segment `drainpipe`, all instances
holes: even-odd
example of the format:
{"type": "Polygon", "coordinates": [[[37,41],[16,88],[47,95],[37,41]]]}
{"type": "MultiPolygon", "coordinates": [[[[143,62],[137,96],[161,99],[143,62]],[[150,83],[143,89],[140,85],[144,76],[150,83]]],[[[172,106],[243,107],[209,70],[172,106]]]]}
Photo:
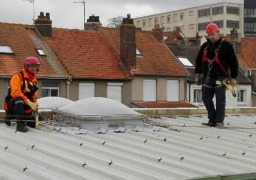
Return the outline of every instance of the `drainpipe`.
{"type": "Polygon", "coordinates": [[[67,80],[66,82],[67,86],[67,97],[65,98],[69,99],[69,87],[72,80],[72,79],[71,75],[67,80]]]}

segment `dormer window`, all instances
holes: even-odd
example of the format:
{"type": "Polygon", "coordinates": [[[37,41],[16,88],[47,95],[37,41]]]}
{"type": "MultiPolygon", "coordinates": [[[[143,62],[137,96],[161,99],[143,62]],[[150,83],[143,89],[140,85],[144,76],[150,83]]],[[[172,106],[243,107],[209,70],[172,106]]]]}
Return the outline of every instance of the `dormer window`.
{"type": "Polygon", "coordinates": [[[136,57],[142,57],[142,56],[141,52],[137,49],[136,50],[136,57]]]}
{"type": "Polygon", "coordinates": [[[4,45],[0,45],[0,53],[7,54],[14,54],[10,46],[4,45]]]}
{"type": "Polygon", "coordinates": [[[37,53],[41,56],[46,56],[45,52],[41,49],[36,49],[37,53]]]}

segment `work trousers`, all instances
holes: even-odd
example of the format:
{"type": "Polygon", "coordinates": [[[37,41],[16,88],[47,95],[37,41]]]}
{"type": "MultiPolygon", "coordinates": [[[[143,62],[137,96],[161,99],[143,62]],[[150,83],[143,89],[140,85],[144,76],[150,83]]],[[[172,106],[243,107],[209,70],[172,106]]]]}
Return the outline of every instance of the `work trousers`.
{"type": "Polygon", "coordinates": [[[20,97],[16,97],[18,98],[13,98],[8,101],[7,104],[8,108],[8,112],[6,112],[6,116],[11,120],[11,119],[24,120],[30,120],[30,122],[27,122],[27,125],[31,127],[35,127],[35,123],[34,121],[35,119],[33,115],[32,116],[32,111],[29,113],[24,112],[29,109],[31,108],[28,105],[24,104],[24,100],[20,97]]]}
{"type": "Polygon", "coordinates": [[[224,121],[225,115],[226,95],[226,87],[220,82],[218,78],[212,78],[206,79],[208,78],[204,77],[202,83],[203,81],[202,88],[202,99],[205,106],[208,112],[209,123],[210,122],[217,123],[221,123],[224,121]],[[214,96],[215,94],[216,102],[216,108],[215,108],[213,100],[214,96]]]}

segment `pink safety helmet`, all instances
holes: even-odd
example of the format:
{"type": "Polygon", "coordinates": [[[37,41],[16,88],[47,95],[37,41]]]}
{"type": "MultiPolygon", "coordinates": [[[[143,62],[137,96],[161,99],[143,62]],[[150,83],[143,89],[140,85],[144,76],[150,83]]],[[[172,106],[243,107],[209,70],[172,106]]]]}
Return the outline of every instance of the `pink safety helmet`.
{"type": "MultiPolygon", "coordinates": [[[[40,64],[38,59],[35,57],[27,57],[24,63],[24,67],[27,71],[28,69],[28,65],[30,65],[35,64],[39,66],[40,64]]],[[[39,71],[39,67],[38,67],[37,71],[39,71]]]]}
{"type": "Polygon", "coordinates": [[[211,33],[219,30],[219,28],[215,23],[211,23],[207,25],[206,29],[206,33],[209,34],[211,33]]]}

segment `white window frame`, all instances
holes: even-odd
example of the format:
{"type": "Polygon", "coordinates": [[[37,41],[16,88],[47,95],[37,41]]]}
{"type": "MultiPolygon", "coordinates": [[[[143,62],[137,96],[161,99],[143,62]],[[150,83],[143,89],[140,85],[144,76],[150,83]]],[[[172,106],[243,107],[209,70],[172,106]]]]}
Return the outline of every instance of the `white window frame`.
{"type": "Polygon", "coordinates": [[[79,100],[82,99],[93,97],[95,97],[95,83],[79,83],[79,100]],[[84,86],[86,90],[87,88],[88,90],[88,92],[83,93],[80,91],[84,86]]]}
{"type": "Polygon", "coordinates": [[[239,89],[241,90],[237,90],[237,104],[240,105],[246,105],[247,101],[247,91],[243,89],[239,89]],[[240,97],[241,97],[240,95],[242,91],[242,96],[243,96],[242,99],[242,101],[240,97]]]}
{"type": "Polygon", "coordinates": [[[59,97],[59,90],[60,92],[59,87],[59,83],[57,82],[44,82],[47,83],[58,83],[58,87],[55,87],[43,86],[44,81],[42,84],[42,92],[43,90],[47,90],[47,92],[48,96],[43,96],[43,92],[42,95],[42,97],[59,97]],[[51,94],[51,90],[58,90],[58,95],[56,96],[52,96],[51,94]]]}
{"type": "Polygon", "coordinates": [[[202,90],[200,89],[194,89],[193,92],[193,104],[196,104],[197,105],[201,103],[202,101],[202,90]]]}
{"type": "Polygon", "coordinates": [[[179,89],[180,84],[179,80],[167,80],[166,88],[167,90],[167,101],[170,102],[174,102],[179,101],[180,97],[179,99],[180,93],[179,93],[180,91],[180,87],[179,89]],[[174,87],[172,86],[176,84],[176,85],[178,86],[174,87]],[[172,96],[175,94],[176,94],[176,96],[172,96]]]}
{"type": "Polygon", "coordinates": [[[107,98],[118,101],[118,102],[122,103],[123,99],[122,101],[123,97],[123,92],[122,94],[123,90],[123,83],[108,83],[107,86],[107,98]],[[120,88],[119,96],[118,98],[115,93],[114,97],[111,93],[112,92],[111,89],[114,88],[115,88],[115,90],[119,88],[120,88]]]}
{"type": "Polygon", "coordinates": [[[0,45],[0,55],[1,53],[6,54],[14,54],[10,46],[4,45],[0,45]]]}
{"type": "Polygon", "coordinates": [[[143,82],[143,101],[148,102],[155,102],[156,100],[156,80],[152,79],[144,79],[143,82]]]}

